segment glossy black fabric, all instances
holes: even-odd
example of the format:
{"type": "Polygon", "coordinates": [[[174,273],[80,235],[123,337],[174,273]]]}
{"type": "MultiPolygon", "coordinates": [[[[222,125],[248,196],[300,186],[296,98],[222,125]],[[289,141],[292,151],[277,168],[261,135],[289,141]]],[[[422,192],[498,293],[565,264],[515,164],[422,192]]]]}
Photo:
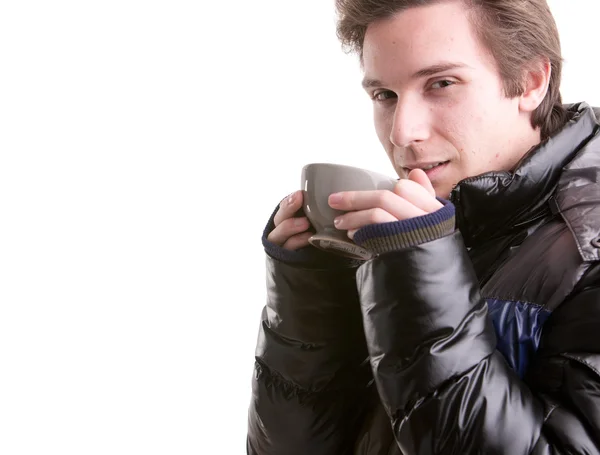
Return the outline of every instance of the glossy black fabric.
{"type": "Polygon", "coordinates": [[[452,194],[460,231],[435,241],[380,256],[355,268],[301,268],[267,257],[268,299],[261,322],[250,406],[247,453],[263,455],[336,454],[522,454],[600,454],[600,150],[595,112],[583,103],[570,107],[570,120],[560,132],[528,153],[514,173],[491,173],[462,182],[452,194]],[[544,325],[520,377],[505,356],[518,348],[501,351],[486,301],[494,301],[502,318],[515,309],[538,310],[546,315],[534,323],[544,325]]]}

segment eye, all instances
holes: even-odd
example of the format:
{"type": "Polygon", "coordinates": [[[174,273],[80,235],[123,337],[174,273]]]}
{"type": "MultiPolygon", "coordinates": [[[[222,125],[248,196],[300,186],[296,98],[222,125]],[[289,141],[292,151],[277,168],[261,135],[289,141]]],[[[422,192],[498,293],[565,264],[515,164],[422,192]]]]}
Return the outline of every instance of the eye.
{"type": "Polygon", "coordinates": [[[430,87],[433,89],[439,89],[447,87],[455,84],[455,82],[450,80],[441,80],[434,82],[430,87]]]}
{"type": "Polygon", "coordinates": [[[375,101],[386,101],[390,99],[396,98],[396,94],[393,92],[389,90],[381,90],[383,91],[374,92],[371,98],[375,101]]]}

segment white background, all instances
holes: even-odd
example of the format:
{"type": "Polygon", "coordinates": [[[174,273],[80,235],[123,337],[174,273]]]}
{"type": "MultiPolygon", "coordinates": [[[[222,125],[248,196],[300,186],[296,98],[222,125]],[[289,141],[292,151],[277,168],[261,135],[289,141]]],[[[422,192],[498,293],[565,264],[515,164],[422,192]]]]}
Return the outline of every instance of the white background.
{"type": "MultiPolygon", "coordinates": [[[[301,166],[312,161],[342,162],[388,173],[393,172],[373,133],[370,101],[360,88],[360,73],[355,58],[342,52],[335,36],[333,0],[191,1],[2,1],[0,5],[0,452],[4,454],[245,454],[245,437],[255,341],[264,297],[264,255],[260,241],[262,229],[277,201],[298,187],[301,166]]],[[[600,8],[597,0],[555,0],[551,2],[561,31],[565,60],[563,100],[599,104],[597,26],[600,8]]]]}

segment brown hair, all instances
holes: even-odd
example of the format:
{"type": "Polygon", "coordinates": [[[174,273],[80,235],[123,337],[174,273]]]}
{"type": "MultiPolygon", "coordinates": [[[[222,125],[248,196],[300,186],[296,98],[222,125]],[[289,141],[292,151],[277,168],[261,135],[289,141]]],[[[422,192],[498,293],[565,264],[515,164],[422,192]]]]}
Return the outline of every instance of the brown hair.
{"type": "MultiPolygon", "coordinates": [[[[506,96],[511,99],[524,93],[523,74],[531,65],[547,59],[552,67],[547,95],[532,115],[531,122],[534,128],[540,127],[542,140],[547,138],[563,125],[566,120],[566,111],[562,104],[560,89],[562,62],[560,42],[557,27],[546,0],[459,0],[472,10],[471,21],[478,37],[491,53],[496,62],[506,96]]],[[[337,35],[345,49],[356,52],[362,61],[363,44],[367,27],[375,21],[388,18],[400,12],[413,7],[425,6],[452,0],[336,0],[336,7],[338,15],[337,35]]]]}

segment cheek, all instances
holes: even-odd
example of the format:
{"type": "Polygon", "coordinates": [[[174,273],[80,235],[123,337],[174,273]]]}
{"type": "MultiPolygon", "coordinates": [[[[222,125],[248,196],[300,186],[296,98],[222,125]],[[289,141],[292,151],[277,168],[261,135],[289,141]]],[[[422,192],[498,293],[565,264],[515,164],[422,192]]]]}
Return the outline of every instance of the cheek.
{"type": "Polygon", "coordinates": [[[462,161],[468,162],[474,160],[479,155],[479,151],[482,145],[486,143],[485,137],[490,130],[489,117],[484,110],[475,106],[464,106],[458,115],[453,115],[451,119],[447,122],[446,130],[462,161]]]}
{"type": "Polygon", "coordinates": [[[393,150],[393,145],[390,140],[390,137],[392,125],[392,117],[385,109],[376,108],[374,110],[374,124],[377,136],[380,142],[390,157],[391,159],[392,148],[393,150]]]}
{"type": "Polygon", "coordinates": [[[467,147],[469,141],[468,132],[465,128],[468,127],[468,122],[458,114],[455,112],[451,112],[447,115],[445,115],[437,120],[436,124],[437,132],[450,147],[451,150],[460,155],[462,155],[462,150],[467,147]]]}

